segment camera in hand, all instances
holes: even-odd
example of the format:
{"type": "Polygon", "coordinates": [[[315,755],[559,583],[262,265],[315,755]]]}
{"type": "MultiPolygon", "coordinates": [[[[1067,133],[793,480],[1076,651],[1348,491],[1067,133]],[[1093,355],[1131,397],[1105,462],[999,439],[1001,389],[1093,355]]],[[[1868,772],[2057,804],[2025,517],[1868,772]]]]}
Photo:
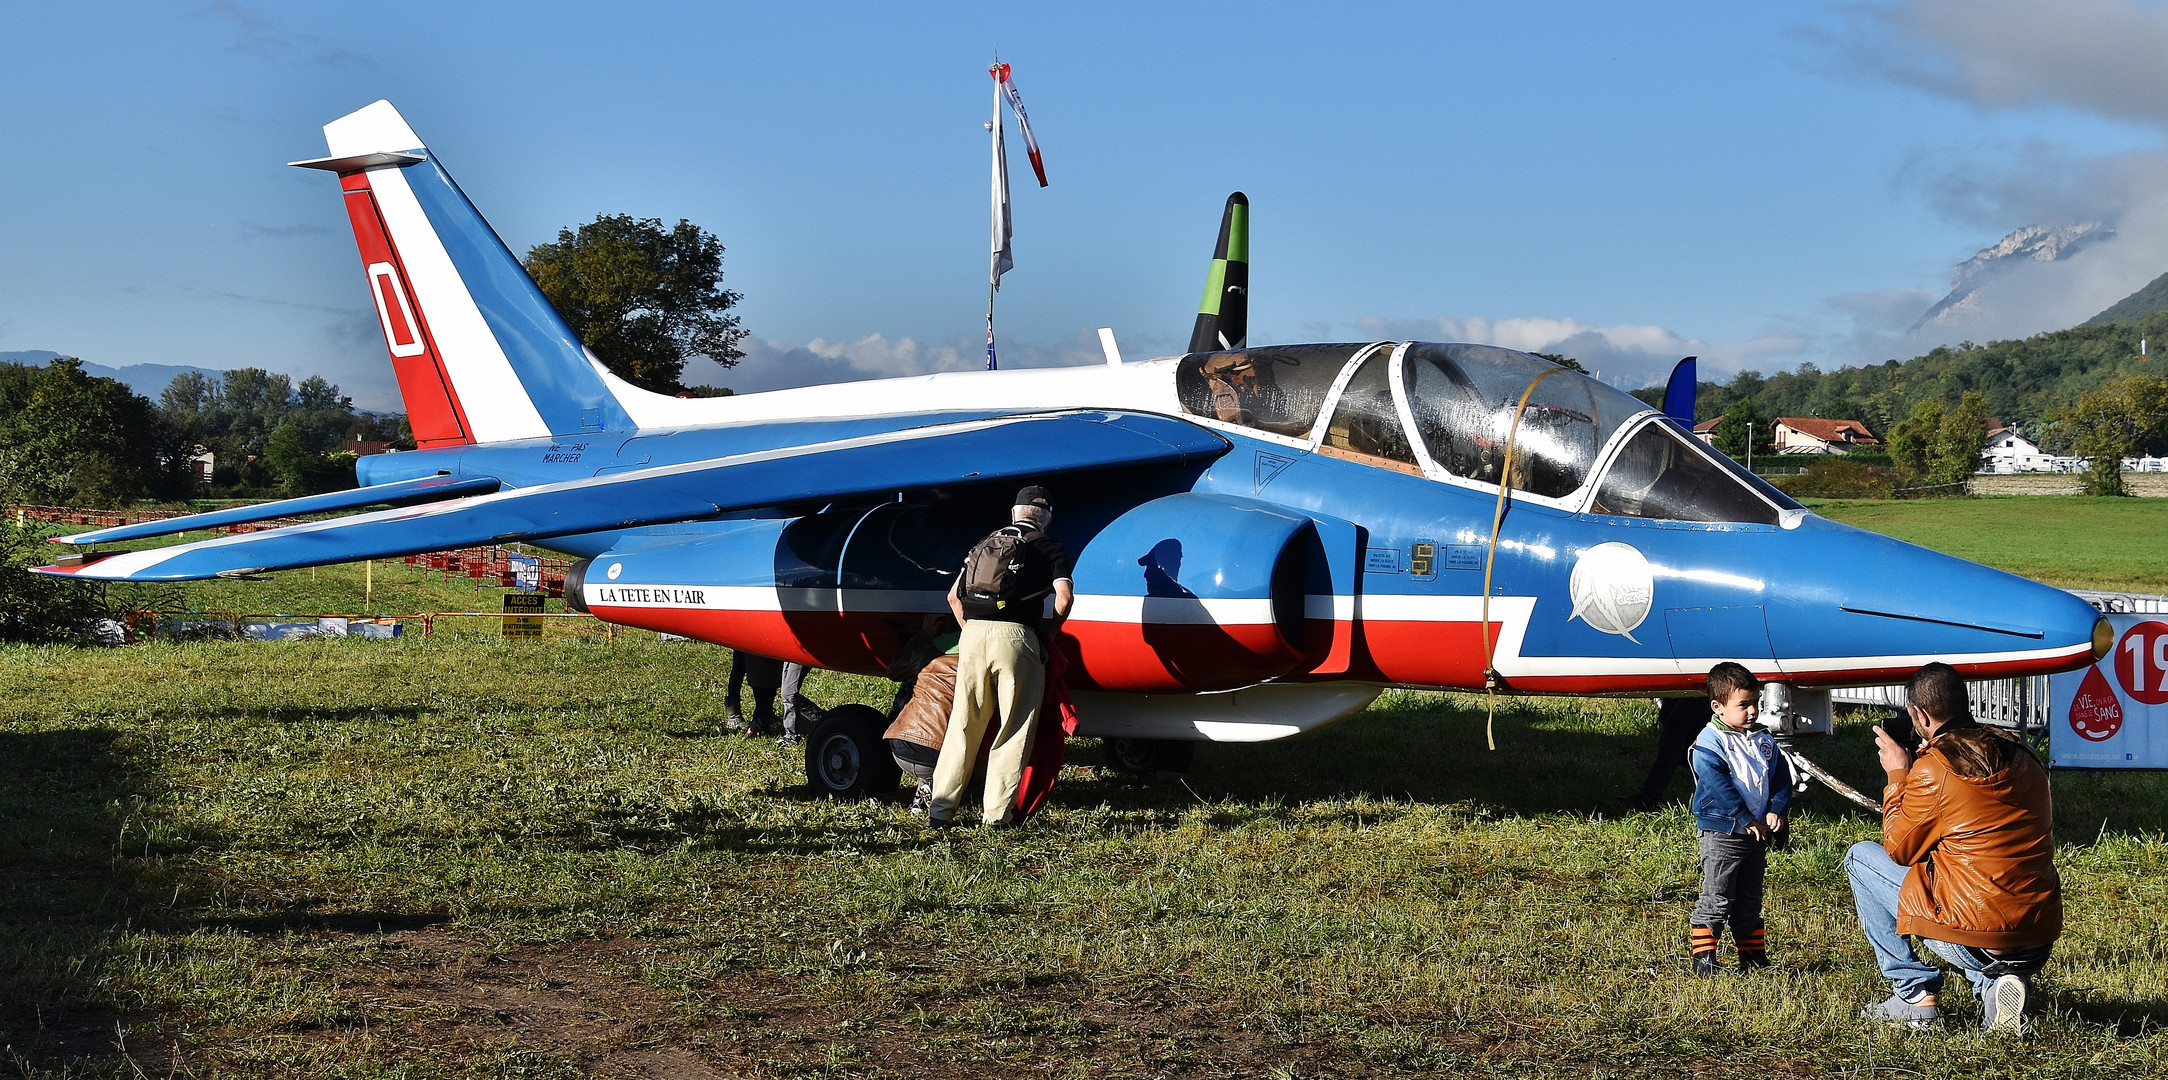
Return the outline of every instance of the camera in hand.
{"type": "Polygon", "coordinates": [[[1893,718],[1884,720],[1880,726],[1883,732],[1909,753],[1917,755],[1922,740],[1918,731],[1914,725],[1907,709],[1899,711],[1893,718]]]}

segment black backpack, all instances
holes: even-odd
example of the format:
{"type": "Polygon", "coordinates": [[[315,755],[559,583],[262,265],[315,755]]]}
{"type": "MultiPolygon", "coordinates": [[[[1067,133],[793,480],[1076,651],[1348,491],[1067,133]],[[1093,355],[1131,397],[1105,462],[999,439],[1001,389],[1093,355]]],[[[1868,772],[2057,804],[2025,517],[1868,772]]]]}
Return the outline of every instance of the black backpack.
{"type": "Polygon", "coordinates": [[[1025,529],[1013,524],[995,531],[972,548],[964,563],[958,595],[965,614],[972,619],[997,617],[1017,605],[1038,600],[1050,592],[1050,587],[1024,592],[1027,567],[1035,556],[1025,529]]]}

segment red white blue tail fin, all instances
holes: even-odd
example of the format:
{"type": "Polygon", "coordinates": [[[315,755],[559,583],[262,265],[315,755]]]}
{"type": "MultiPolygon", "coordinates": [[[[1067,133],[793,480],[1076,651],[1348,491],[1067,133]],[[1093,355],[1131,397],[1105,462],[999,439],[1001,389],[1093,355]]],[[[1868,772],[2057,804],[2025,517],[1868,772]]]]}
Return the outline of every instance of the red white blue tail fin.
{"type": "Polygon", "coordinates": [[[291,164],[336,172],[388,351],[417,441],[421,448],[619,430],[635,426],[624,405],[631,396],[654,396],[612,377],[583,345],[435,157],[390,103],[381,100],[324,126],[330,157],[291,164]]]}

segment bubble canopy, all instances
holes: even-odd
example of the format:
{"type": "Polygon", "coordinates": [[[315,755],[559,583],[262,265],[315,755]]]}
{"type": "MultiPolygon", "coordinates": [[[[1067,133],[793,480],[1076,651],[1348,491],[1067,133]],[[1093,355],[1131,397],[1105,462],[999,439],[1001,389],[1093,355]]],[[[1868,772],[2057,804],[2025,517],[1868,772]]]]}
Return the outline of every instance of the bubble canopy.
{"type": "Polygon", "coordinates": [[[1390,451],[1388,438],[1356,439],[1355,432],[1399,426],[1384,379],[1388,359],[1397,356],[1408,435],[1426,451],[1434,468],[1462,479],[1561,500],[1587,489],[1602,453],[1627,428],[1622,446],[1586,507],[1589,512],[1615,516],[1687,521],[1777,524],[1782,511],[1801,509],[1798,504],[1622,391],[1534,355],[1489,345],[1377,342],[1366,344],[1279,346],[1187,355],[1177,369],[1177,389],[1187,412],[1254,429],[1322,444],[1319,449],[1403,471],[1417,472],[1411,453],[1390,451]],[[1504,476],[1509,435],[1513,445],[1511,476],[1504,476]]]}
{"type": "Polygon", "coordinates": [[[1514,411],[1524,392],[1529,396],[1514,438],[1512,487],[1548,497],[1564,497],[1582,488],[1598,454],[1624,422],[1650,409],[1644,402],[1595,380],[1562,372],[1528,389],[1536,379],[1559,368],[1541,357],[1487,345],[1412,343],[1403,360],[1406,397],[1417,435],[1439,467],[1457,476],[1490,484],[1499,483],[1514,411]]]}

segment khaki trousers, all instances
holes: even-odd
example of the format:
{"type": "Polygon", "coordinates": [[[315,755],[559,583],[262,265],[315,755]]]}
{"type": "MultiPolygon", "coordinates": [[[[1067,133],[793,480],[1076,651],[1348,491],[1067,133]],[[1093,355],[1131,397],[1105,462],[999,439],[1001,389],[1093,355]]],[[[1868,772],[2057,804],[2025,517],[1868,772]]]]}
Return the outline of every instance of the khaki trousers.
{"type": "Polygon", "coordinates": [[[1012,817],[1044,689],[1045,667],[1037,628],[983,618],[967,622],[962,629],[954,701],[933,780],[929,817],[935,820],[952,820],[972,777],[978,750],[990,721],[999,721],[988,759],[982,807],[984,824],[1004,824],[1012,817]]]}

